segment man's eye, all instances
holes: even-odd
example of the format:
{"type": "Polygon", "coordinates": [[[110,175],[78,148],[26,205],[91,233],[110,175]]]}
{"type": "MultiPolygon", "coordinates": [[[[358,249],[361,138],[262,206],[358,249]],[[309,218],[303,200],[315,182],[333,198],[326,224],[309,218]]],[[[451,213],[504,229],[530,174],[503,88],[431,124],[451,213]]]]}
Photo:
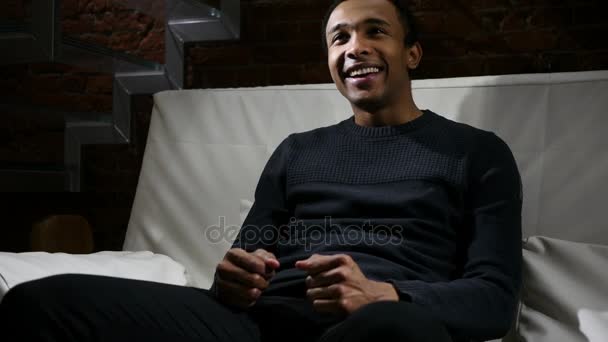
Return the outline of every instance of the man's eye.
{"type": "Polygon", "coordinates": [[[385,33],[383,29],[379,28],[371,28],[368,32],[371,34],[381,34],[385,33]]]}
{"type": "Polygon", "coordinates": [[[347,35],[342,33],[335,35],[332,40],[332,42],[342,41],[346,39],[347,39],[347,35]]]}

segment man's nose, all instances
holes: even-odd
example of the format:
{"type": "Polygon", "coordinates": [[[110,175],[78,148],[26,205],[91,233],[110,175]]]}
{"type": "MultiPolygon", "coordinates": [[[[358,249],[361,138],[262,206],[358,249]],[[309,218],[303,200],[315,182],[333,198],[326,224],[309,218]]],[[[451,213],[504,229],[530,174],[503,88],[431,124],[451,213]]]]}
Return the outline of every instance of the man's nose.
{"type": "Polygon", "coordinates": [[[358,59],[362,55],[370,55],[371,49],[367,41],[358,35],[353,35],[349,43],[349,46],[346,53],[347,58],[354,59],[358,59]]]}

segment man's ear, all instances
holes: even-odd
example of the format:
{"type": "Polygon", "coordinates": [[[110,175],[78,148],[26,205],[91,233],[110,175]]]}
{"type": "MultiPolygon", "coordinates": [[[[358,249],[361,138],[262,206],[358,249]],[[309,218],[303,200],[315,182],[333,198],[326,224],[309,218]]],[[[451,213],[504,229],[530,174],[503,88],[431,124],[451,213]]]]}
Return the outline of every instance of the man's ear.
{"type": "Polygon", "coordinates": [[[419,42],[415,42],[412,46],[406,47],[406,65],[409,67],[407,68],[412,70],[417,68],[421,60],[423,53],[422,48],[419,42]]]}

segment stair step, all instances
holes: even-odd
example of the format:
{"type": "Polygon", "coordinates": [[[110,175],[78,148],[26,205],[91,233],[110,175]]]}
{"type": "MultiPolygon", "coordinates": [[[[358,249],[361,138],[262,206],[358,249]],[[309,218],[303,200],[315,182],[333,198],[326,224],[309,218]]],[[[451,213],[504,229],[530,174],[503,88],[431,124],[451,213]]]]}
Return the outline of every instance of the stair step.
{"type": "Polygon", "coordinates": [[[61,192],[66,190],[67,174],[63,165],[35,164],[28,164],[20,165],[0,165],[0,192],[61,192]]]}

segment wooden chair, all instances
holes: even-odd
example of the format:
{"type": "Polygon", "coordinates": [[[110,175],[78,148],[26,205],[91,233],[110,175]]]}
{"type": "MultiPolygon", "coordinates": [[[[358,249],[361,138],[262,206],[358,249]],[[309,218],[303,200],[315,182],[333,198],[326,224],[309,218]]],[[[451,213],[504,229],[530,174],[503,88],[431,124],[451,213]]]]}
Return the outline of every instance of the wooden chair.
{"type": "Polygon", "coordinates": [[[30,246],[32,251],[42,251],[51,253],[60,252],[74,254],[87,254],[92,252],[94,248],[92,230],[88,222],[84,217],[77,215],[55,215],[46,218],[34,224],[30,236],[30,246]]]}

